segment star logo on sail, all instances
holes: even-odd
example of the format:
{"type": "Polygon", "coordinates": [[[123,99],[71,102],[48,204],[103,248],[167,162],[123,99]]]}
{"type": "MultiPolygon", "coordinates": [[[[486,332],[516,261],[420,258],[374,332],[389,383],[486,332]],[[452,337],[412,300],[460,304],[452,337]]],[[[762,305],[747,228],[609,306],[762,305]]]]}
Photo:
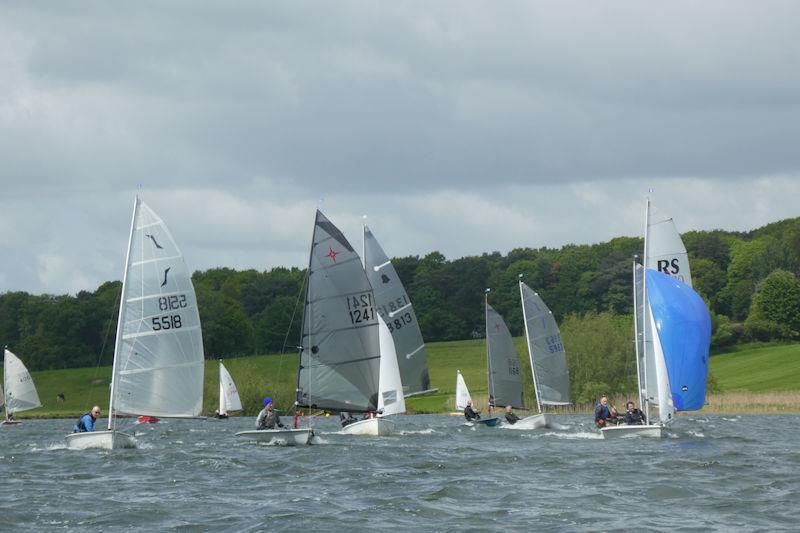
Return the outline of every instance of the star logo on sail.
{"type": "Polygon", "coordinates": [[[332,247],[329,247],[329,253],[325,255],[327,256],[325,257],[330,257],[335,264],[336,261],[336,256],[340,254],[332,249],[332,247]]]}

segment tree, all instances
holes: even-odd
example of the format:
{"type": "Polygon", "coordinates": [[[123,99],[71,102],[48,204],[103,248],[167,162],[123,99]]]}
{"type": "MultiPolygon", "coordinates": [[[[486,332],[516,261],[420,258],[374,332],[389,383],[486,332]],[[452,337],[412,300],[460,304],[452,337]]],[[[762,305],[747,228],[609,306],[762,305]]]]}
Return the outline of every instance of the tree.
{"type": "Polygon", "coordinates": [[[750,336],[764,340],[763,337],[796,338],[800,337],[800,281],[793,273],[782,270],[776,270],[758,285],[745,326],[750,336]]]}

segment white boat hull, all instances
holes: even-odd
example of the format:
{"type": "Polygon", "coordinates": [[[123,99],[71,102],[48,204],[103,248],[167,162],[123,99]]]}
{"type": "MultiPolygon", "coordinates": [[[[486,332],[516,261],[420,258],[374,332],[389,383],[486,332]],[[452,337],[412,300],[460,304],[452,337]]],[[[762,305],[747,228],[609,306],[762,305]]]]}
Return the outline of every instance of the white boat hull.
{"type": "MultiPolygon", "coordinates": [[[[513,427],[519,429],[533,429],[553,427],[552,420],[552,416],[547,413],[541,413],[525,417],[513,424],[513,427]]],[[[511,425],[506,422],[503,423],[506,425],[511,425]]]]}
{"type": "Polygon", "coordinates": [[[310,440],[313,435],[313,431],[310,427],[309,428],[293,429],[253,430],[239,432],[234,435],[248,440],[278,444],[287,446],[304,445],[309,444],[310,440]]]}
{"type": "Polygon", "coordinates": [[[383,436],[389,435],[393,432],[394,426],[394,422],[383,417],[376,417],[371,419],[361,420],[353,423],[346,426],[342,429],[342,433],[346,434],[355,435],[383,436]]]}
{"type": "Polygon", "coordinates": [[[117,431],[96,431],[88,432],[74,433],[66,436],[65,440],[68,448],[81,450],[84,449],[105,449],[136,448],[136,439],[131,435],[117,431]]]}
{"type": "Polygon", "coordinates": [[[606,439],[610,439],[636,436],[654,438],[664,438],[666,435],[666,428],[661,425],[620,425],[606,427],[601,429],[602,436],[606,439]]]}

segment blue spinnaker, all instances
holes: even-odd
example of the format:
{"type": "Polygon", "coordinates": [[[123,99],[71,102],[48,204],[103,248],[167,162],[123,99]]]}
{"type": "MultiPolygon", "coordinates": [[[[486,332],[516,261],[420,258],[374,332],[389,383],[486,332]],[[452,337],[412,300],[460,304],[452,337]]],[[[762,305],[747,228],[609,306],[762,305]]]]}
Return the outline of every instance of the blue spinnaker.
{"type": "Polygon", "coordinates": [[[703,300],[693,289],[675,277],[669,276],[651,269],[647,269],[647,296],[656,326],[664,355],[675,410],[701,410],[705,401],[706,383],[711,332],[711,326],[709,313],[703,300]]]}

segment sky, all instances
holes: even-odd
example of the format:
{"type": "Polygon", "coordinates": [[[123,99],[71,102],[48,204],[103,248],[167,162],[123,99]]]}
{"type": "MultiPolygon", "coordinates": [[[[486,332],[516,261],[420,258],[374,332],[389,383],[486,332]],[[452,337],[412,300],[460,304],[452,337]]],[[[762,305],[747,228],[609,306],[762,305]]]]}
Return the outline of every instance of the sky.
{"type": "Polygon", "coordinates": [[[487,252],[602,242],[617,236],[642,235],[645,195],[674,218],[679,231],[720,229],[744,231],[800,214],[800,41],[796,37],[800,3],[771,1],[583,2],[476,1],[174,2],[3,2],[0,12],[0,291],[62,294],[95,289],[104,281],[122,279],[134,195],[138,192],[169,227],[191,271],[219,267],[265,270],[278,266],[306,266],[315,211],[318,207],[360,248],[363,216],[389,256],[425,255],[438,250],[450,259],[487,252]]]}

